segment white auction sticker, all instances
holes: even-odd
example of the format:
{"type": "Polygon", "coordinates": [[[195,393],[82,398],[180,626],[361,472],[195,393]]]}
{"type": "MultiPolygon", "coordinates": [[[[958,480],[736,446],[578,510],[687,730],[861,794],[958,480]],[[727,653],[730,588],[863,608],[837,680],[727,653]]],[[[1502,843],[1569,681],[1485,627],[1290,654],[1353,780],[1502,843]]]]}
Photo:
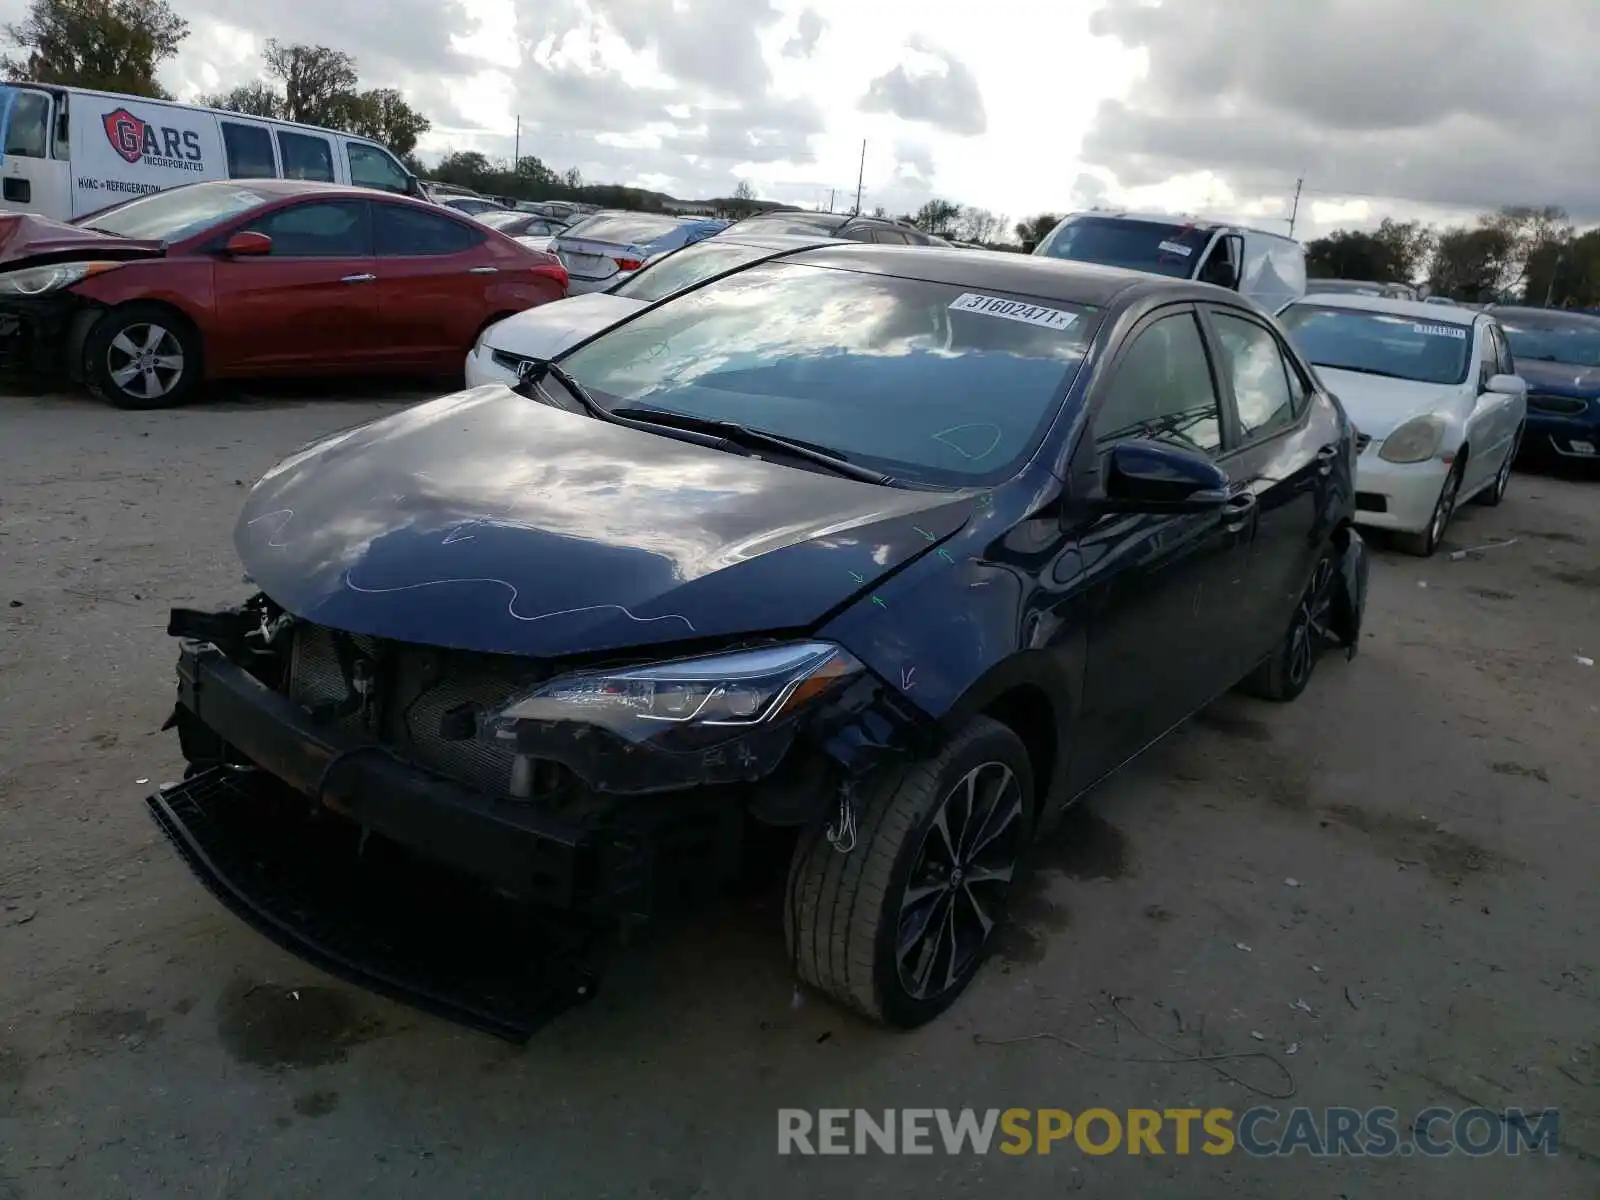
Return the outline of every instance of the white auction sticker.
{"type": "Polygon", "coordinates": [[[1004,298],[973,293],[963,293],[949,306],[952,311],[963,311],[983,314],[1058,330],[1067,330],[1076,321],[1076,314],[1060,310],[1004,298]]]}
{"type": "Polygon", "coordinates": [[[1443,325],[1412,324],[1412,332],[1430,336],[1448,337],[1463,341],[1466,336],[1466,331],[1459,327],[1443,325]]]}
{"type": "Polygon", "coordinates": [[[1184,257],[1189,257],[1192,253],[1192,248],[1176,243],[1168,241],[1160,241],[1158,248],[1163,251],[1178,254],[1184,257]]]}

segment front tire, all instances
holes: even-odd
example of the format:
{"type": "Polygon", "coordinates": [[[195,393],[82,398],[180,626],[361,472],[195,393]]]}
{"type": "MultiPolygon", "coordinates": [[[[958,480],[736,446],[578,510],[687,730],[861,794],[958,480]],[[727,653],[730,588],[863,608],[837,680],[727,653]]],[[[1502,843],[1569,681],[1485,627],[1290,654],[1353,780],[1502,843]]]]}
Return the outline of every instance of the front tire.
{"type": "Polygon", "coordinates": [[[133,303],[110,310],[93,326],[85,342],[83,375],[88,386],[96,396],[121,409],[145,411],[182,405],[191,397],[202,379],[200,335],[178,312],[157,304],[133,303]]]}
{"type": "Polygon", "coordinates": [[[903,1029],[922,1025],[948,1008],[976,976],[1001,919],[1031,826],[1035,786],[1029,758],[1021,741],[1007,726],[981,715],[969,722],[938,756],[889,771],[861,795],[857,844],[848,854],[835,851],[821,827],[803,832],[791,863],[785,912],[785,937],[800,980],[876,1022],[903,1029]]]}
{"type": "Polygon", "coordinates": [[[1444,534],[1455,511],[1466,460],[1459,456],[1443,484],[1428,524],[1421,532],[1395,535],[1396,544],[1404,551],[1418,557],[1429,558],[1436,552],[1443,540],[1444,534]]]}

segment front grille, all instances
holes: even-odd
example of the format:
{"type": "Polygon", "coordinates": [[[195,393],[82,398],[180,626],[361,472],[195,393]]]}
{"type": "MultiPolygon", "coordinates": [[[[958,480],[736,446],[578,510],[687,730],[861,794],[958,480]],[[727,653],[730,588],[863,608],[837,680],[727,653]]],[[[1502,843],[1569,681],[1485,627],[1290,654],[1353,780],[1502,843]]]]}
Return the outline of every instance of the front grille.
{"type": "Polygon", "coordinates": [[[1581,399],[1537,393],[1532,393],[1528,396],[1527,403],[1529,411],[1562,416],[1581,416],[1587,410],[1588,402],[1581,399]]]}
{"type": "Polygon", "coordinates": [[[425,768],[492,795],[504,795],[509,791],[512,756],[508,749],[475,740],[447,740],[440,736],[442,717],[452,709],[469,703],[486,707],[504,703],[516,691],[532,682],[536,674],[525,661],[388,641],[358,635],[338,634],[319,625],[296,625],[289,689],[291,698],[312,711],[323,707],[325,720],[350,737],[373,737],[425,768]],[[359,710],[336,716],[332,711],[348,697],[336,647],[335,636],[348,638],[351,649],[378,666],[378,684],[369,719],[359,710]]]}

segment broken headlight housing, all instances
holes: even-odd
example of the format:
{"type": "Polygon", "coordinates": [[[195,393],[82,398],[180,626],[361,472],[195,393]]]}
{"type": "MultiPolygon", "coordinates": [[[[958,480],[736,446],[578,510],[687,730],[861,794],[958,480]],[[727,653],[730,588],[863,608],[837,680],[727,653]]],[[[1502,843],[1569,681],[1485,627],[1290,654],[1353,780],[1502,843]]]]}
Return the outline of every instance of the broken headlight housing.
{"type": "Polygon", "coordinates": [[[794,719],[815,699],[863,672],[861,662],[834,643],[807,640],[641,665],[566,674],[537,685],[484,716],[479,725],[479,737],[526,755],[565,763],[591,786],[604,791],[639,792],[762,777],[775,767],[793,739],[794,719]]]}

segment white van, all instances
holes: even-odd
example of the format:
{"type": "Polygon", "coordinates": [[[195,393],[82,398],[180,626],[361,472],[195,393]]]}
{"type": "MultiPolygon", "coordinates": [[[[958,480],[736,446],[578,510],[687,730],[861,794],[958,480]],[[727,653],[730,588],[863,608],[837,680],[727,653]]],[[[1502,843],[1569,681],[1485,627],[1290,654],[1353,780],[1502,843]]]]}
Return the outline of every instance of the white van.
{"type": "Polygon", "coordinates": [[[1079,261],[1213,283],[1240,293],[1275,314],[1307,293],[1305,246],[1284,235],[1181,216],[1092,211],[1066,216],[1031,252],[1036,255],[1079,261]]]}
{"type": "Polygon", "coordinates": [[[47,84],[0,84],[0,211],[32,213],[65,222],[135,196],[193,182],[230,179],[277,178],[317,180],[421,196],[420,184],[392,153],[375,142],[337,131],[177,103],[47,84]]]}

